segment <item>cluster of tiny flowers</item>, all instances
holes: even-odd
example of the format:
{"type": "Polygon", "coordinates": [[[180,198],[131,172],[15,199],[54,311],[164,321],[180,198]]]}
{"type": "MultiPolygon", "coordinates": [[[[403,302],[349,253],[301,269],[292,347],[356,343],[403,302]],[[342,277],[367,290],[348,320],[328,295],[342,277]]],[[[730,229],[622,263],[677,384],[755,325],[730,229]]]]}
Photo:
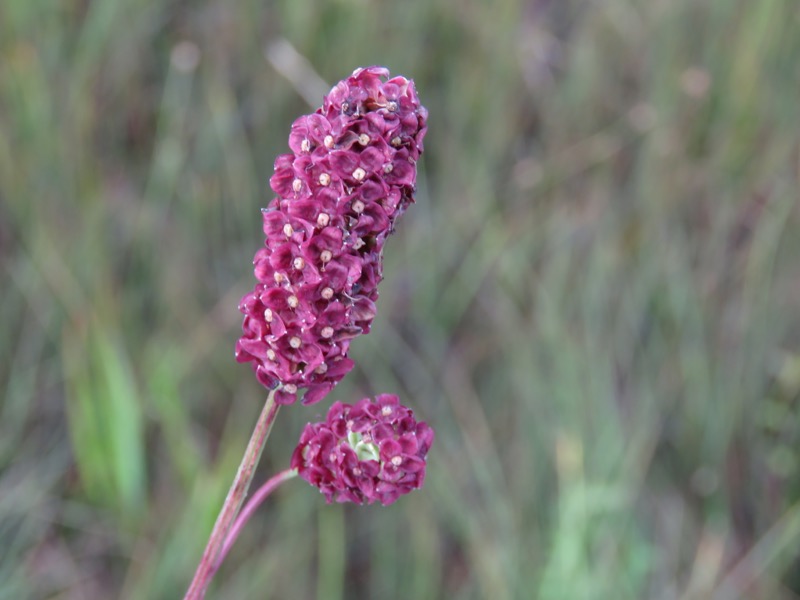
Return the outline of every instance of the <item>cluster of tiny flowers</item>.
{"type": "Polygon", "coordinates": [[[427,453],[434,439],[434,432],[426,423],[415,420],[412,410],[400,404],[397,396],[382,393],[373,401],[367,397],[353,405],[336,402],[331,406],[325,422],[306,425],[290,463],[301,477],[320,489],[327,501],[352,502],[360,504],[380,501],[384,506],[393,503],[398,497],[423,486],[427,453]]]}
{"type": "Polygon", "coordinates": [[[276,401],[282,405],[295,402],[299,388],[308,388],[302,400],[307,405],[321,400],[354,365],[347,355],[352,337],[368,332],[374,315],[378,284],[382,278],[382,249],[398,218],[413,200],[417,166],[426,130],[427,112],[420,104],[412,81],[399,77],[390,78],[384,67],[358,69],[349,78],[337,84],[325,98],[322,108],[293,122],[289,142],[292,153],[278,156],[270,184],[277,196],[263,213],[265,244],[253,258],[258,285],[241,300],[240,309],[244,314],[243,333],[236,346],[237,361],[251,362],[261,384],[276,391],[276,401]]]}

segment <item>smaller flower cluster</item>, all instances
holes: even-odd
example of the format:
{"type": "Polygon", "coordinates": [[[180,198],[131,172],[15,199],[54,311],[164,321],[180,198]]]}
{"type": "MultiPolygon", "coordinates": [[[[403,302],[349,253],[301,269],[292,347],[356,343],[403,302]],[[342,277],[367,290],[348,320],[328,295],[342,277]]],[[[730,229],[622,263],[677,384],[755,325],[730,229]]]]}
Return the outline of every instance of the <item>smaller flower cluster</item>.
{"type": "Polygon", "coordinates": [[[400,404],[396,395],[381,394],[373,401],[367,397],[353,405],[336,402],[331,406],[325,422],[306,425],[291,460],[291,465],[301,477],[320,489],[327,501],[350,502],[361,504],[379,501],[384,505],[392,504],[398,497],[423,486],[427,453],[433,442],[434,432],[425,422],[415,420],[412,410],[400,404]]]}
{"type": "Polygon", "coordinates": [[[368,332],[376,311],[377,287],[382,278],[382,251],[385,240],[393,231],[396,220],[413,201],[418,160],[426,130],[427,111],[420,104],[412,81],[400,76],[388,79],[389,71],[380,67],[359,69],[332,89],[316,113],[298,118],[292,126],[289,142],[292,153],[278,156],[270,184],[277,196],[262,216],[266,241],[254,258],[257,286],[241,300],[240,309],[244,314],[243,334],[236,346],[236,357],[241,362],[251,362],[260,382],[271,390],[277,387],[276,401],[282,405],[295,402],[300,387],[308,388],[302,401],[307,405],[321,400],[354,365],[347,355],[351,338],[368,332]]]}

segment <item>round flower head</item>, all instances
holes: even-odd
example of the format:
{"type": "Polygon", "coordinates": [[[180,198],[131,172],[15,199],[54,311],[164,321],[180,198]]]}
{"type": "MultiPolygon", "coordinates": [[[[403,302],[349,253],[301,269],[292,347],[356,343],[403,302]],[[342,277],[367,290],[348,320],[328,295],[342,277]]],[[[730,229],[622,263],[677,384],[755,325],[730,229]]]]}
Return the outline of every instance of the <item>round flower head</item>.
{"type": "Polygon", "coordinates": [[[393,232],[396,220],[414,200],[416,164],[422,151],[428,112],[420,105],[413,82],[403,77],[389,78],[389,71],[378,66],[358,70],[331,90],[319,110],[294,121],[288,143],[293,153],[278,156],[270,185],[277,196],[262,215],[266,242],[253,258],[257,285],[241,300],[240,309],[244,314],[243,333],[236,346],[237,361],[251,363],[260,382],[271,390],[279,386],[275,399],[283,405],[295,402],[299,388],[308,388],[302,400],[307,405],[321,400],[354,365],[347,355],[351,338],[369,331],[375,312],[378,285],[382,278],[382,252],[385,239],[393,232]]]}
{"type": "Polygon", "coordinates": [[[379,500],[384,506],[393,503],[398,497],[423,486],[427,453],[434,439],[434,432],[426,423],[415,420],[412,410],[400,404],[397,396],[384,394],[376,397],[375,401],[365,398],[353,405],[336,402],[331,406],[325,422],[306,425],[291,460],[291,467],[298,470],[298,475],[321,490],[329,504],[334,500],[339,502],[372,503],[379,500]]]}

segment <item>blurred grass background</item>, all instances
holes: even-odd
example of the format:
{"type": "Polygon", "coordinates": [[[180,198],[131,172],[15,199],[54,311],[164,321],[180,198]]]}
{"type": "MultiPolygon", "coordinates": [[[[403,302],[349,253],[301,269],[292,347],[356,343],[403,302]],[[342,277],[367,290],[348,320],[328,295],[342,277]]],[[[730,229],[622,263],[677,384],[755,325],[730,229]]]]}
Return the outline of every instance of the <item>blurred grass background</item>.
{"type": "MultiPolygon", "coordinates": [[[[259,209],[271,199],[268,183],[275,155],[286,151],[290,122],[320,104],[322,93],[358,66],[380,64],[414,79],[431,116],[417,200],[388,245],[375,332],[353,343],[357,368],[330,397],[347,401],[380,392],[396,392],[437,430],[426,488],[389,507],[327,506],[317,491],[298,480],[286,485],[262,509],[214,581],[212,598],[800,599],[800,5],[794,0],[503,0],[312,1],[2,0],[0,18],[0,598],[181,598],[266,395],[249,370],[232,359],[240,324],[237,301],[254,284],[250,259],[262,240],[259,209]]],[[[303,424],[324,414],[330,401],[282,410],[255,483],[285,467],[303,424]]]]}

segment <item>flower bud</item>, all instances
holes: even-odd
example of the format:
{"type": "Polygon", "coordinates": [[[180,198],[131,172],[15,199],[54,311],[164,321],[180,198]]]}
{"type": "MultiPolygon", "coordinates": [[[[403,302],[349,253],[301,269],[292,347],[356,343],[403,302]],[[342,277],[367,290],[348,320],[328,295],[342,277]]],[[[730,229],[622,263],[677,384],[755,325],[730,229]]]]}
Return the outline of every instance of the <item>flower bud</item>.
{"type": "Polygon", "coordinates": [[[326,421],[306,426],[291,459],[291,466],[298,470],[299,476],[320,489],[328,502],[353,502],[359,504],[379,502],[384,505],[392,504],[398,497],[422,486],[425,478],[426,456],[433,442],[434,432],[426,423],[416,420],[411,409],[401,405],[396,395],[381,394],[373,401],[367,397],[353,405],[335,402],[329,410],[326,421]]]}

